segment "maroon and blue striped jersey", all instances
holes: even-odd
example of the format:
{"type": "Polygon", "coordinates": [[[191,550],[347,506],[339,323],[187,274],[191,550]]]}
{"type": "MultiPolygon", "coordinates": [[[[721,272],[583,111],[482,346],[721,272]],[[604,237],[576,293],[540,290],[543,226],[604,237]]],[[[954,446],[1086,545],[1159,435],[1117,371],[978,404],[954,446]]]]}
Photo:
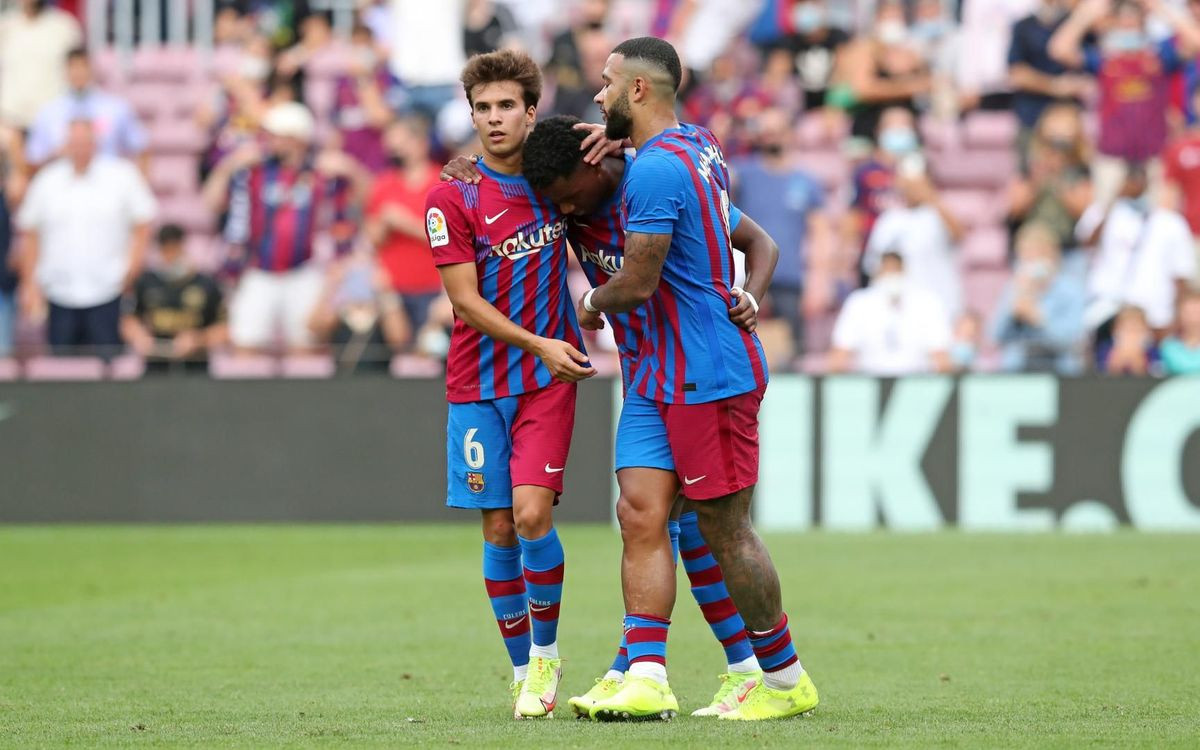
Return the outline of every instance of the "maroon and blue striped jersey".
{"type": "MultiPolygon", "coordinates": [[[[426,233],[437,266],[475,263],[480,295],[516,324],[537,335],[564,340],[583,351],[583,345],[567,283],[566,219],[549,200],[538,197],[523,177],[500,174],[480,163],[481,181],[477,186],[456,181],[440,183],[431,190],[426,201],[426,233]]],[[[447,363],[447,399],[454,404],[517,396],[548,386],[554,378],[538,357],[485,335],[456,318],[447,363]]]]}
{"type": "Polygon", "coordinates": [[[734,267],[730,234],[739,217],[729,200],[730,181],[725,158],[715,137],[706,129],[686,124],[658,133],[639,149],[625,182],[624,197],[627,233],[672,235],[657,291],[643,307],[645,318],[633,383],[634,390],[648,399],[666,403],[703,403],[751,392],[765,385],[768,378],[765,356],[757,336],[743,330],[730,320],[734,267]]]}
{"type": "Polygon", "coordinates": [[[326,177],[307,165],[299,169],[289,168],[273,160],[249,169],[238,183],[246,201],[246,227],[244,233],[248,265],[262,270],[280,272],[297,268],[312,258],[315,236],[327,230],[338,245],[339,254],[345,249],[339,245],[354,229],[347,226],[349,199],[349,183],[343,179],[326,177]]]}

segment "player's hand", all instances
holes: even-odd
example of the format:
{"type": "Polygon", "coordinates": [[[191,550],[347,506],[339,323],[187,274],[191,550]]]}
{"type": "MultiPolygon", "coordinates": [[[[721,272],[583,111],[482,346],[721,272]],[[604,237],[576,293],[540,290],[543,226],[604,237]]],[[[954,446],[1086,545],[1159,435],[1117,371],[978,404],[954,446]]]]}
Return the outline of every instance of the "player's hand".
{"type": "Polygon", "coordinates": [[[587,356],[567,342],[555,339],[542,339],[536,353],[550,372],[556,379],[566,382],[577,382],[595,375],[596,371],[589,363],[587,356]]]}
{"type": "Polygon", "coordinates": [[[582,329],[594,331],[600,330],[605,327],[605,323],[601,313],[589,311],[585,308],[581,299],[577,305],[577,319],[582,329]]]}
{"type": "Polygon", "coordinates": [[[480,172],[475,166],[481,159],[480,155],[475,154],[468,156],[457,156],[444,166],[440,174],[440,180],[445,181],[451,181],[455,180],[469,184],[476,184],[480,182],[482,176],[480,172]]]}
{"type": "Polygon", "coordinates": [[[599,124],[589,123],[577,123],[574,127],[575,129],[589,131],[581,145],[580,150],[586,152],[583,159],[585,163],[593,165],[599,164],[606,156],[615,155],[633,145],[627,141],[614,141],[607,138],[605,134],[605,127],[599,124]]]}
{"type": "Polygon", "coordinates": [[[736,302],[735,306],[729,309],[729,316],[732,322],[748,332],[753,333],[757,327],[757,312],[748,295],[735,293],[734,298],[736,302]]]}

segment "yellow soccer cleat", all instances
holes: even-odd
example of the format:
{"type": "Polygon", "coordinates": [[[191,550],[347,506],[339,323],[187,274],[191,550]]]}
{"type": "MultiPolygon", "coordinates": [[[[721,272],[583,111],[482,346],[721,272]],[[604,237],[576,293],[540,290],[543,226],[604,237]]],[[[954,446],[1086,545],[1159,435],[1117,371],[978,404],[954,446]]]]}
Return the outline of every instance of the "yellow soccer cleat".
{"type": "Polygon", "coordinates": [[[739,706],[738,699],[760,682],[762,675],[762,671],[743,673],[726,673],[719,676],[721,686],[708,706],[693,711],[691,715],[699,717],[712,716],[718,716],[733,710],[739,706]]]}
{"type": "Polygon", "coordinates": [[[516,702],[524,684],[524,680],[512,682],[509,687],[513,704],[513,719],[520,719],[521,717],[516,708],[516,702]]]}
{"type": "Polygon", "coordinates": [[[808,715],[819,703],[817,690],[806,672],[801,674],[797,686],[787,691],[777,691],[760,682],[740,698],[738,708],[718,716],[722,720],[740,720],[751,721],[788,718],[799,715],[808,715]]]}
{"type": "Polygon", "coordinates": [[[648,677],[628,676],[618,692],[610,697],[597,702],[590,710],[590,718],[601,721],[668,721],[678,714],[678,703],[669,686],[648,677]]]}
{"type": "Polygon", "coordinates": [[[585,719],[590,717],[591,708],[599,702],[616,694],[623,685],[623,680],[605,677],[596,679],[595,684],[588,692],[583,695],[570,698],[568,703],[577,718],[585,719]]]}
{"type": "Polygon", "coordinates": [[[517,697],[515,707],[515,718],[521,719],[532,718],[552,718],[557,699],[557,689],[561,674],[561,660],[542,657],[532,657],[529,663],[527,677],[517,697]]]}

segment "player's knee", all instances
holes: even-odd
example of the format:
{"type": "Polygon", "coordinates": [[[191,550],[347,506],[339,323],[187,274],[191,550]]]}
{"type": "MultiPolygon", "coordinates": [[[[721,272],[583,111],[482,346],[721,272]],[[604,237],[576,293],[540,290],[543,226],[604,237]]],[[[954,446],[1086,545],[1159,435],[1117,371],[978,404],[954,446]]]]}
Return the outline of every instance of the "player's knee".
{"type": "Polygon", "coordinates": [[[616,511],[618,520],[624,539],[635,539],[651,535],[660,535],[665,527],[665,518],[663,513],[643,502],[639,502],[637,498],[623,495],[618,500],[616,511]]]}
{"type": "Polygon", "coordinates": [[[517,533],[526,539],[538,539],[549,533],[552,527],[552,512],[550,507],[544,507],[540,505],[532,504],[515,508],[513,515],[517,533]]]}
{"type": "Polygon", "coordinates": [[[516,530],[512,517],[500,514],[491,514],[483,521],[483,536],[485,541],[496,546],[511,547],[517,544],[516,530]]]}

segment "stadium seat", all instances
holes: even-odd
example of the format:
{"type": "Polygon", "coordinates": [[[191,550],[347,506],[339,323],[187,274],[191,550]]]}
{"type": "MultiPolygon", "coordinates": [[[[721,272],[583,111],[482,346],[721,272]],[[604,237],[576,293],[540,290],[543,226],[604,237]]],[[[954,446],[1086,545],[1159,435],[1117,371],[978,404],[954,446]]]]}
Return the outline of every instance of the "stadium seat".
{"type": "Polygon", "coordinates": [[[1016,172],[1017,160],[1015,150],[1010,149],[1000,150],[976,150],[953,153],[931,154],[930,166],[932,175],[939,184],[945,187],[998,190],[1006,184],[1016,172]]]}
{"type": "Polygon", "coordinates": [[[161,117],[168,116],[167,104],[172,97],[171,84],[149,83],[139,83],[126,88],[124,95],[144,124],[148,125],[161,117]]]}
{"type": "Polygon", "coordinates": [[[396,378],[425,378],[438,377],[445,371],[442,363],[419,355],[403,354],[392,358],[390,366],[390,374],[396,378]]]}
{"type": "Polygon", "coordinates": [[[966,268],[1001,269],[1008,264],[1008,232],[1002,228],[991,227],[976,229],[968,233],[962,244],[961,251],[961,266],[966,268]]]}
{"type": "Polygon", "coordinates": [[[797,163],[800,168],[820,180],[827,189],[833,191],[838,189],[848,181],[850,176],[848,160],[838,151],[832,150],[808,151],[802,152],[799,156],[797,163]]]}
{"type": "Polygon", "coordinates": [[[139,48],[132,56],[130,71],[131,77],[136,81],[153,81],[178,83],[194,77],[201,68],[200,54],[194,48],[169,46],[159,47],[152,46],[139,48]]]}
{"type": "Polygon", "coordinates": [[[164,198],[160,201],[159,212],[159,217],[162,222],[169,222],[179,224],[187,231],[194,232],[212,232],[214,228],[214,218],[212,212],[200,197],[194,194],[184,195],[164,198]]]}
{"type": "Polygon", "coordinates": [[[844,127],[835,129],[832,119],[821,112],[810,112],[802,115],[795,129],[795,135],[801,148],[808,150],[818,150],[836,148],[845,137],[844,127]]]}
{"type": "Polygon", "coordinates": [[[966,307],[982,316],[986,321],[990,318],[1009,278],[1010,274],[1007,270],[990,270],[976,269],[968,272],[964,277],[964,298],[966,307]]]}
{"type": "Polygon", "coordinates": [[[103,380],[105,376],[105,362],[97,357],[68,357],[36,356],[25,361],[25,376],[27,380],[36,381],[90,381],[103,380]]]}
{"type": "Polygon", "coordinates": [[[280,363],[280,369],[282,376],[286,378],[309,379],[326,379],[331,377],[335,374],[336,366],[332,357],[328,355],[297,355],[284,357],[280,363]]]}
{"type": "Polygon", "coordinates": [[[191,118],[165,116],[148,123],[149,131],[149,149],[155,153],[173,153],[198,154],[208,146],[208,138],[191,118]]]}
{"type": "Polygon", "coordinates": [[[221,352],[211,354],[209,362],[209,374],[216,379],[238,380],[267,379],[277,377],[279,370],[278,364],[274,358],[266,355],[238,355],[221,352]]]}
{"type": "Polygon", "coordinates": [[[976,112],[967,116],[964,125],[964,134],[967,147],[973,149],[1010,149],[1015,148],[1018,126],[1015,116],[1008,112],[976,112]]]}
{"type": "Polygon", "coordinates": [[[112,360],[110,364],[110,376],[112,380],[121,381],[131,381],[140,379],[145,373],[145,362],[140,356],[133,354],[126,354],[112,360]]]}
{"type": "Polygon", "coordinates": [[[199,191],[197,158],[189,155],[173,154],[157,154],[152,157],[149,170],[150,182],[155,193],[161,197],[172,195],[193,195],[199,191]]]}
{"type": "Polygon", "coordinates": [[[225,256],[225,247],[220,238],[205,232],[191,232],[185,238],[185,252],[188,259],[198,271],[205,273],[214,273],[220,268],[225,256]]]}
{"type": "Polygon", "coordinates": [[[962,144],[962,137],[957,123],[930,116],[925,116],[918,123],[918,129],[927,152],[932,151],[943,152],[947,151],[954,152],[961,150],[962,144]]]}
{"type": "Polygon", "coordinates": [[[801,362],[801,373],[809,375],[822,375],[828,373],[829,359],[828,352],[824,351],[818,352],[811,352],[811,351],[802,355],[801,362]]]}
{"type": "Polygon", "coordinates": [[[948,210],[961,222],[969,228],[1000,226],[1003,221],[1005,208],[1004,202],[1000,200],[995,191],[990,191],[955,189],[947,189],[941,193],[941,199],[948,210]]]}
{"type": "Polygon", "coordinates": [[[20,375],[20,363],[14,358],[0,358],[0,382],[10,382],[18,379],[20,375]]]}

